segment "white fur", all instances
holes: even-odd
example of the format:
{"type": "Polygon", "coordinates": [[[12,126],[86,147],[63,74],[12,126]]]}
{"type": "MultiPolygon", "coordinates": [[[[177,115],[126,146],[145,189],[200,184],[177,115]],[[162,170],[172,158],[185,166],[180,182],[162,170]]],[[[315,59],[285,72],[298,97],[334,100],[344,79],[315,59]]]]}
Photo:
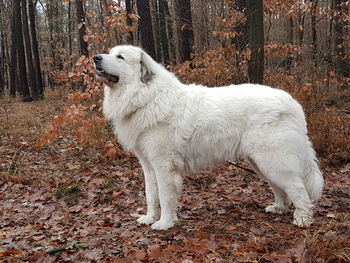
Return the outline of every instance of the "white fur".
{"type": "Polygon", "coordinates": [[[120,80],[117,84],[105,82],[103,109],[106,118],[112,122],[120,143],[137,156],[144,170],[147,205],[147,214],[138,219],[139,223],[152,224],[153,229],[163,230],[174,226],[177,219],[176,211],[178,198],[181,193],[183,174],[196,171],[227,160],[245,159],[250,162],[256,172],[268,181],[275,195],[275,203],[266,208],[266,212],[283,213],[292,202],[295,206],[294,223],[299,226],[309,226],[312,222],[312,209],[316,200],[320,198],[323,186],[323,178],[317,164],[315,153],[307,136],[306,122],[302,108],[289,94],[281,90],[265,86],[252,84],[233,85],[217,88],[209,88],[197,85],[184,85],[171,73],[158,64],[139,48],[131,46],[116,46],[108,54],[104,54],[101,65],[107,73],[119,76],[120,80]],[[124,59],[116,58],[121,54],[124,59]]]}

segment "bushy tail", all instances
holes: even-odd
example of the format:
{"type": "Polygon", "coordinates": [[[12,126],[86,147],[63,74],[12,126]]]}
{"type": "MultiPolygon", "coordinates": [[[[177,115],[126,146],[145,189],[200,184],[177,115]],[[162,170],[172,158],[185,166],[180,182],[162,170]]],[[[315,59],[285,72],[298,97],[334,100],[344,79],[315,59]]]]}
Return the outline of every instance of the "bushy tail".
{"type": "Polygon", "coordinates": [[[322,174],[319,168],[315,153],[315,152],[312,147],[311,142],[309,142],[309,159],[307,163],[306,170],[305,184],[306,190],[310,198],[315,201],[319,200],[322,194],[324,183],[323,175],[322,174]]]}

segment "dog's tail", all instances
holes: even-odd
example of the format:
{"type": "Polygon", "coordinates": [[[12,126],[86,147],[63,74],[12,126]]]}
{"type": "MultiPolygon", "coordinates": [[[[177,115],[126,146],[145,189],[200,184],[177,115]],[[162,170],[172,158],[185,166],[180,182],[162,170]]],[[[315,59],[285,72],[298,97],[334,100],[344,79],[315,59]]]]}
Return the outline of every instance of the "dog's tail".
{"type": "Polygon", "coordinates": [[[324,183],[324,181],[323,176],[319,168],[315,152],[310,141],[308,141],[308,160],[306,165],[306,169],[305,184],[306,190],[310,198],[315,201],[319,200],[322,194],[324,183]]]}

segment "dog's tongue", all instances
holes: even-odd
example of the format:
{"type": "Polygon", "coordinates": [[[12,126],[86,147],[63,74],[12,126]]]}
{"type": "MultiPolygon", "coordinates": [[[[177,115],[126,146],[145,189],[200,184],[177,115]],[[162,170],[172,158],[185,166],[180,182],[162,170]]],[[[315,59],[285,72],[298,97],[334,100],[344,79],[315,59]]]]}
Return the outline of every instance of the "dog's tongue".
{"type": "Polygon", "coordinates": [[[118,83],[119,81],[119,77],[117,76],[112,75],[108,75],[108,81],[114,83],[118,83]]]}

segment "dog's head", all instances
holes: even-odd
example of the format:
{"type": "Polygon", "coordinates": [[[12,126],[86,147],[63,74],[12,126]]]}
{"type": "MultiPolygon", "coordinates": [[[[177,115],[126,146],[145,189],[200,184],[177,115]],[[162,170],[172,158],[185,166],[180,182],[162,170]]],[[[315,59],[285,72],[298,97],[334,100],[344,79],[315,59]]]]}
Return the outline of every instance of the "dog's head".
{"type": "Polygon", "coordinates": [[[126,85],[140,81],[141,82],[146,83],[151,80],[153,74],[152,67],[152,63],[154,63],[151,57],[145,53],[142,49],[132,46],[116,46],[110,50],[109,54],[99,54],[93,57],[97,77],[103,81],[107,86],[112,87],[116,87],[119,85],[126,85]]]}

